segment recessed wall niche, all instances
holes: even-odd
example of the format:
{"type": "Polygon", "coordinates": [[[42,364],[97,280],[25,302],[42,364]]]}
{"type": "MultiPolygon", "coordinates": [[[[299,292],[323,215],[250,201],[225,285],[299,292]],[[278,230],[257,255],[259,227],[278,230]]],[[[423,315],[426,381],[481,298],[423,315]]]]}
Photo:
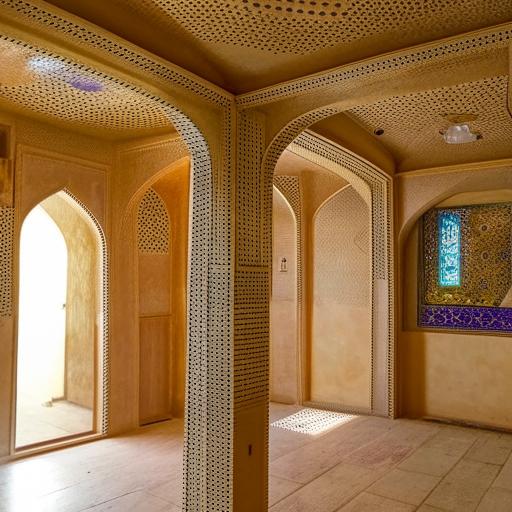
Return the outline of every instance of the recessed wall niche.
{"type": "Polygon", "coordinates": [[[418,323],[420,327],[477,331],[512,332],[512,203],[497,203],[432,209],[423,216],[421,226],[420,249],[422,253],[419,291],[420,295],[418,323]]]}

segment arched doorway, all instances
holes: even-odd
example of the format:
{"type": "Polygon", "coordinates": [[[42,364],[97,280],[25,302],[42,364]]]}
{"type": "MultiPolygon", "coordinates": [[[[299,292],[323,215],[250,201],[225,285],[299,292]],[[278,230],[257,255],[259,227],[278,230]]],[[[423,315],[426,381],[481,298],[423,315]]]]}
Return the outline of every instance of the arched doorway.
{"type": "Polygon", "coordinates": [[[32,209],[23,222],[20,239],[20,273],[16,397],[16,431],[15,446],[17,450],[61,441],[78,436],[102,432],[105,415],[104,409],[103,362],[106,356],[104,282],[104,246],[100,230],[86,211],[68,193],[61,191],[45,199],[32,209]]]}

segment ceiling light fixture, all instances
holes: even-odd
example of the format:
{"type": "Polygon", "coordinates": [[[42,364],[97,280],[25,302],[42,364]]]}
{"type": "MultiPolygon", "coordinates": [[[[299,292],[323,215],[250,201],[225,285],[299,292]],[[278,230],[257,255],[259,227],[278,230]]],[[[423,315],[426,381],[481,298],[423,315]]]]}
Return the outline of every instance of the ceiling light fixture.
{"type": "Polygon", "coordinates": [[[447,144],[463,144],[473,142],[482,139],[482,135],[478,132],[473,132],[469,124],[477,119],[477,115],[467,113],[465,114],[448,114],[443,116],[451,125],[444,131],[440,131],[440,133],[447,144]]]}
{"type": "Polygon", "coordinates": [[[456,124],[449,126],[445,132],[439,132],[443,135],[444,141],[448,144],[463,144],[467,143],[474,142],[482,138],[482,135],[479,133],[471,131],[470,125],[463,123],[456,124]]]}

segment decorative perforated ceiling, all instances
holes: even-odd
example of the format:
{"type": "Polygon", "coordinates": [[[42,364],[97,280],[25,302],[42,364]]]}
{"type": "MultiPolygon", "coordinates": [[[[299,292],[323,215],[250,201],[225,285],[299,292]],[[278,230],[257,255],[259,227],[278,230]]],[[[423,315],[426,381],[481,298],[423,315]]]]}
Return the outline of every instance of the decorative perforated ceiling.
{"type": "Polygon", "coordinates": [[[245,92],[374,55],[512,20],[512,2],[500,0],[195,0],[110,0],[108,4],[86,0],[50,0],[50,2],[99,25],[233,92],[245,92]],[[302,55],[312,55],[316,58],[303,59],[302,55]]]}
{"type": "Polygon", "coordinates": [[[391,98],[369,105],[355,108],[349,111],[349,115],[371,133],[378,128],[384,129],[384,134],[378,137],[393,154],[401,171],[512,157],[512,118],[507,109],[507,98],[508,76],[499,76],[484,79],[474,82],[391,98]],[[455,114],[473,114],[477,119],[468,123],[473,131],[481,133],[483,139],[470,143],[453,145],[445,143],[441,134],[450,124],[446,117],[455,114]]]}
{"type": "Polygon", "coordinates": [[[109,132],[114,136],[130,136],[163,130],[173,130],[170,122],[163,109],[154,101],[145,97],[139,92],[109,77],[82,65],[19,42],[0,37],[0,97],[7,106],[34,112],[47,118],[51,121],[66,122],[82,128],[109,132]]]}

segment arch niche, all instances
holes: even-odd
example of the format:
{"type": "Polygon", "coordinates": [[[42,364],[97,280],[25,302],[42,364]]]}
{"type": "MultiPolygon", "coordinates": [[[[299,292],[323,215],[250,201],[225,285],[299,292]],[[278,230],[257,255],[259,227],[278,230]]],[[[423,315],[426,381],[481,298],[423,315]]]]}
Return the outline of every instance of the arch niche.
{"type": "Polygon", "coordinates": [[[187,293],[189,254],[189,204],[190,160],[188,156],[179,157],[185,150],[179,146],[173,156],[177,159],[163,168],[155,170],[130,198],[122,224],[123,244],[126,248],[126,274],[135,277],[130,284],[137,305],[129,313],[131,320],[127,318],[130,331],[136,333],[138,349],[138,423],[145,424],[176,417],[183,417],[185,404],[185,377],[187,330],[187,293]]]}
{"type": "MultiPolygon", "coordinates": [[[[264,154],[262,165],[265,183],[266,204],[270,204],[269,199],[274,171],[278,158],[286,148],[338,175],[348,182],[370,208],[371,270],[370,292],[371,296],[371,338],[369,407],[352,407],[348,404],[332,404],[320,403],[306,399],[306,404],[394,417],[395,413],[394,334],[394,306],[393,257],[391,238],[392,228],[392,178],[374,165],[348,150],[306,128],[315,122],[340,112],[337,107],[328,107],[321,110],[305,114],[285,127],[270,144],[264,154]]],[[[268,238],[263,240],[263,252],[268,255],[268,238]]],[[[302,344],[301,352],[307,355],[307,347],[302,344]]],[[[267,216],[271,210],[266,208],[267,216]]]]}

